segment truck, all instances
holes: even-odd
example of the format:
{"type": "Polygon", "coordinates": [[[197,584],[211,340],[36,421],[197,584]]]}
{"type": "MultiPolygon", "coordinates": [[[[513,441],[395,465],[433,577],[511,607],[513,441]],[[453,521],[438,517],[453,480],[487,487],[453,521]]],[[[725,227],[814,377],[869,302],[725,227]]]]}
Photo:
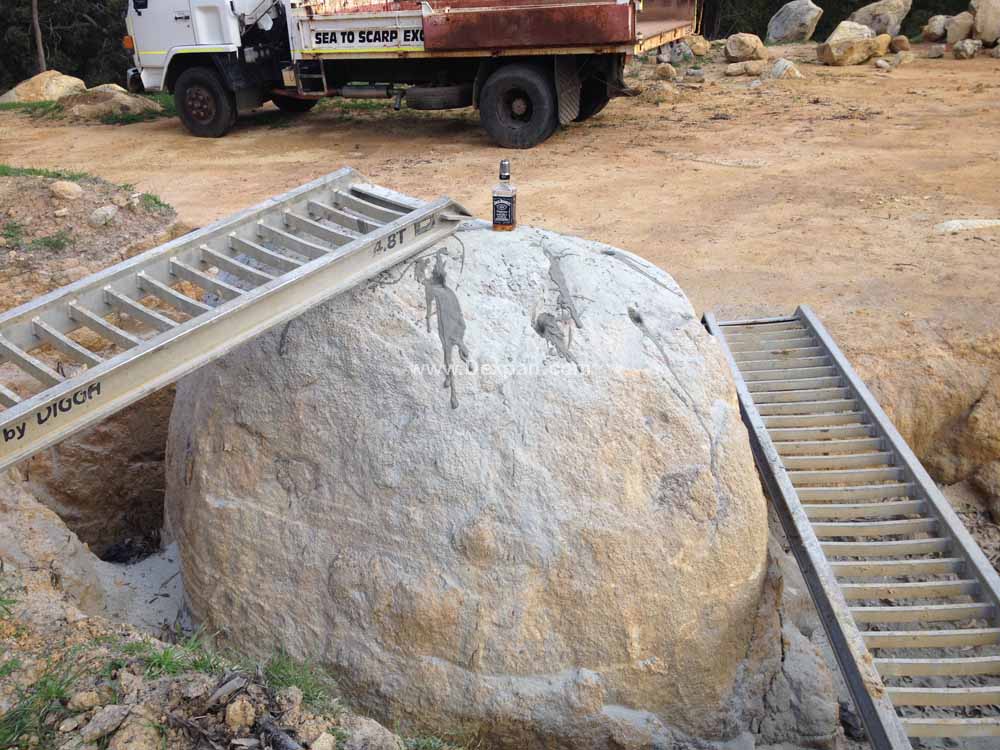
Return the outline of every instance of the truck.
{"type": "Polygon", "coordinates": [[[544,141],[561,126],[595,116],[615,97],[628,93],[624,80],[625,59],[683,39],[695,31],[699,0],[127,0],[125,45],[134,59],[126,78],[131,92],[165,91],[173,94],[181,123],[196,137],[221,137],[231,130],[240,113],[271,103],[286,113],[306,113],[325,97],[384,99],[418,111],[477,107],[481,124],[496,143],[505,148],[530,148],[544,141]]]}

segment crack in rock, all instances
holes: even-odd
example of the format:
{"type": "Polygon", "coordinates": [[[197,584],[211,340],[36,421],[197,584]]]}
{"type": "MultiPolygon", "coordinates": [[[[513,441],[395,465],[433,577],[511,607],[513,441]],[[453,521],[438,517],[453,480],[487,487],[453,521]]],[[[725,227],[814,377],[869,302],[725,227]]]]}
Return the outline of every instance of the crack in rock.
{"type": "Polygon", "coordinates": [[[546,249],[544,253],[549,260],[549,276],[558,288],[557,307],[568,311],[574,323],[578,329],[582,329],[582,322],[573,300],[565,274],[561,266],[561,261],[567,254],[556,254],[546,249]]]}
{"type": "Polygon", "coordinates": [[[569,343],[564,336],[558,319],[552,313],[541,313],[535,320],[533,324],[535,330],[547,343],[553,347],[560,356],[577,367],[578,371],[582,371],[580,364],[569,349],[569,343]]]}

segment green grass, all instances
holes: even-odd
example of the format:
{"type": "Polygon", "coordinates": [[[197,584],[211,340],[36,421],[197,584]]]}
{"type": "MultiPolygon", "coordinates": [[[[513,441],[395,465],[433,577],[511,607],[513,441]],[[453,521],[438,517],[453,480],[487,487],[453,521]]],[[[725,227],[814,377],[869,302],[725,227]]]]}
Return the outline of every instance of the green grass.
{"type": "Polygon", "coordinates": [[[479,747],[479,743],[470,741],[458,743],[435,736],[414,736],[404,738],[404,743],[407,750],[472,750],[479,747]]]}
{"type": "MultiPolygon", "coordinates": [[[[210,648],[206,642],[203,632],[199,631],[178,643],[159,648],[149,641],[131,641],[123,644],[119,650],[122,655],[133,658],[143,666],[147,677],[154,678],[166,675],[174,675],[189,671],[196,671],[212,674],[224,671],[228,665],[225,659],[210,648]]],[[[118,669],[125,665],[126,661],[118,660],[118,669]]]]}
{"type": "Polygon", "coordinates": [[[166,92],[141,94],[141,96],[160,105],[161,111],[150,111],[138,113],[112,113],[102,116],[101,123],[109,125],[127,125],[150,121],[166,117],[177,117],[177,112],[174,96],[166,92]]]}
{"type": "Polygon", "coordinates": [[[0,177],[12,177],[33,176],[72,181],[77,182],[96,179],[94,177],[84,172],[80,172],[61,170],[51,170],[34,168],[16,167],[0,163],[0,177]]]}
{"type": "Polygon", "coordinates": [[[164,213],[173,211],[173,207],[164,201],[157,195],[149,193],[143,193],[140,198],[143,208],[147,211],[153,213],[164,213]]]}
{"type": "Polygon", "coordinates": [[[275,690],[293,686],[302,691],[304,704],[313,711],[319,713],[336,713],[341,708],[335,695],[336,685],[334,680],[313,664],[296,660],[284,652],[279,652],[270,658],[263,668],[264,677],[269,687],[275,690]]]}
{"type": "Polygon", "coordinates": [[[64,108],[57,101],[41,101],[39,102],[10,102],[0,104],[0,111],[13,111],[31,115],[35,117],[58,116],[62,114],[64,108]]]}
{"type": "Polygon", "coordinates": [[[53,747],[55,738],[54,726],[68,713],[63,704],[68,700],[72,686],[76,681],[82,668],[75,653],[71,653],[59,660],[49,663],[45,671],[34,684],[19,691],[15,705],[0,718],[0,748],[27,748],[29,738],[38,738],[38,747],[53,747]]]}
{"type": "Polygon", "coordinates": [[[28,250],[36,250],[43,249],[55,252],[61,251],[72,245],[72,236],[67,230],[63,229],[51,235],[41,237],[34,240],[28,245],[28,250]]]}
{"type": "Polygon", "coordinates": [[[161,116],[168,117],[177,117],[177,112],[175,100],[173,95],[167,92],[144,93],[141,95],[159,104],[163,110],[161,116]]]}
{"type": "Polygon", "coordinates": [[[8,245],[13,246],[20,246],[23,241],[24,226],[15,220],[11,220],[4,223],[2,231],[0,235],[6,240],[8,245]]]}
{"type": "Polygon", "coordinates": [[[321,100],[314,110],[335,109],[339,110],[358,111],[387,110],[391,108],[393,99],[348,99],[331,97],[321,100]]]}
{"type": "Polygon", "coordinates": [[[13,658],[0,662],[0,679],[7,677],[17,671],[21,666],[21,662],[17,658],[13,658]]]}

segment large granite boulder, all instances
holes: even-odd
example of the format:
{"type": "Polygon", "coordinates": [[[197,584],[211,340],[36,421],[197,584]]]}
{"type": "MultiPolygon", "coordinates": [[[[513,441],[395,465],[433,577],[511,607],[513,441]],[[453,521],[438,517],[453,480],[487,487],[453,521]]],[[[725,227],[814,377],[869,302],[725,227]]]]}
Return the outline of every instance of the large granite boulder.
{"type": "Polygon", "coordinates": [[[867,39],[874,39],[876,35],[874,31],[865,25],[849,21],[841,21],[824,43],[832,45],[847,41],[855,41],[867,39]]]}
{"type": "Polygon", "coordinates": [[[955,45],[964,40],[970,38],[975,28],[975,16],[971,13],[966,11],[949,18],[945,24],[946,40],[948,45],[955,45]]]}
{"type": "Polygon", "coordinates": [[[80,93],[86,90],[86,85],[81,79],[71,76],[65,75],[54,70],[48,70],[24,81],[0,96],[0,103],[25,103],[45,101],[55,101],[67,96],[80,93]]]}
{"type": "Polygon", "coordinates": [[[768,25],[766,40],[767,44],[781,44],[808,41],[812,36],[824,10],[810,0],[793,0],[784,5],[771,19],[768,25]]]}
{"type": "Polygon", "coordinates": [[[625,251],[523,227],[512,234],[474,229],[234,351],[179,383],[168,447],[167,524],[180,546],[187,603],[201,624],[250,652],[268,653],[279,647],[332,667],[351,702],[399,728],[478,732],[498,748],[671,746],[685,735],[720,741],[741,736],[773,673],[747,661],[752,639],[769,653],[781,639],[772,629],[755,630],[767,572],[767,515],[727,366],[716,343],[705,333],[683,293],[668,275],[625,251]]]}
{"type": "Polygon", "coordinates": [[[995,44],[1000,38],[1000,0],[976,0],[975,7],[974,35],[975,39],[989,45],[995,44]]]}
{"type": "Polygon", "coordinates": [[[912,0],[880,0],[857,10],[849,16],[849,20],[867,26],[873,30],[875,34],[887,34],[894,36],[899,34],[903,22],[910,11],[912,4],[912,0]]]}

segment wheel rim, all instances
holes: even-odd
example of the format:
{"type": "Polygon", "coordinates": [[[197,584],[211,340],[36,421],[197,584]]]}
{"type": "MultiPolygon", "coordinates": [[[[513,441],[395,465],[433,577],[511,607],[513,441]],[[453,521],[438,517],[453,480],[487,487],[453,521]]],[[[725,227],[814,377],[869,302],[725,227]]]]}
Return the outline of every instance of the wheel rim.
{"type": "Polygon", "coordinates": [[[519,125],[527,123],[532,120],[534,107],[531,98],[523,89],[513,88],[504,95],[500,103],[500,113],[501,119],[512,125],[519,125]]]}
{"type": "Polygon", "coordinates": [[[185,106],[187,111],[194,120],[202,124],[208,124],[215,118],[217,111],[215,99],[211,92],[206,87],[199,85],[193,85],[188,88],[185,95],[185,106]]]}

